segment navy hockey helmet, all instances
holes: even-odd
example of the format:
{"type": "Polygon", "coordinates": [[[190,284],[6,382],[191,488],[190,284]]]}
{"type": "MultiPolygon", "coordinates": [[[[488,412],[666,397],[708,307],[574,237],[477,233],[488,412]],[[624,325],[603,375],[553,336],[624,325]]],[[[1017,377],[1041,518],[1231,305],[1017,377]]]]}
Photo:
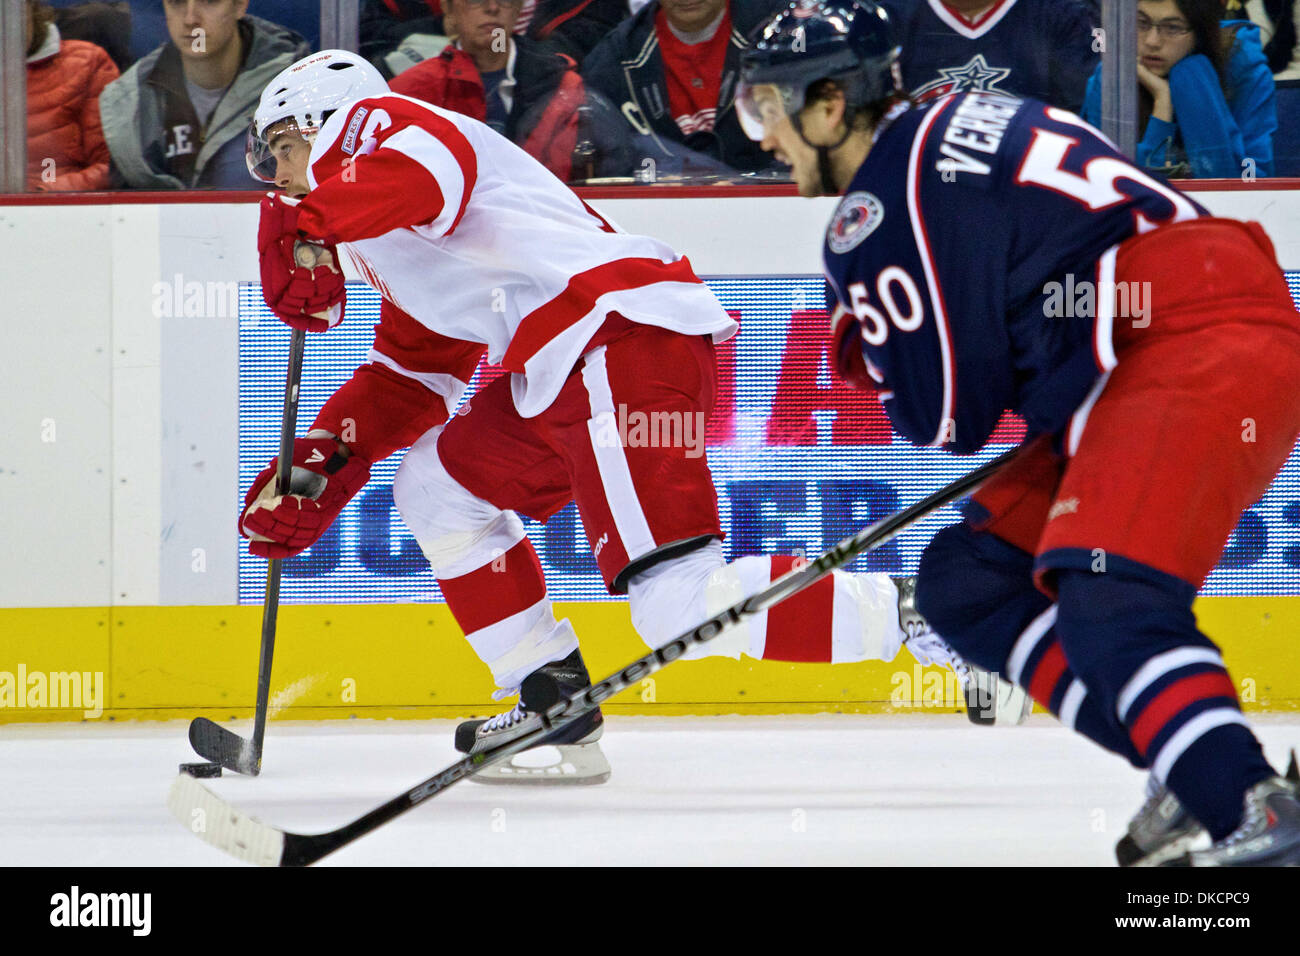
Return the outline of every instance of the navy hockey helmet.
{"type": "Polygon", "coordinates": [[[742,55],[741,81],[736,98],[739,118],[747,135],[758,142],[764,137],[764,109],[771,109],[778,94],[786,116],[796,116],[804,106],[808,86],[822,79],[833,79],[842,89],[849,108],[862,107],[894,93],[903,93],[899,60],[900,50],[887,12],[870,0],[796,0],[759,26],[751,37],[751,48],[742,55]]]}

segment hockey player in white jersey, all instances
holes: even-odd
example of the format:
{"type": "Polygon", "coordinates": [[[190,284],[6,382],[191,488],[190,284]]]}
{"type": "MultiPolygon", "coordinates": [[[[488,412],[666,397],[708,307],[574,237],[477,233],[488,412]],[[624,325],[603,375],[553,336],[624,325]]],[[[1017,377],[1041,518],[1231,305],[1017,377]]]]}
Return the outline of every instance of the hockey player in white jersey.
{"type": "MultiPolygon", "coordinates": [[[[628,594],[633,624],[647,644],[658,646],[791,569],[790,555],[724,561],[715,488],[701,448],[626,440],[617,426],[641,413],[668,422],[706,422],[714,400],[714,346],[738,328],[684,259],[661,241],[620,231],[522,150],[474,119],[393,93],[369,63],[344,51],[323,51],[294,64],[266,87],[250,135],[250,169],[285,192],[263,200],[259,240],[265,300],[285,322],[320,332],[340,322],[346,305],[342,276],[327,264],[332,256],[348,262],[382,297],[381,321],[368,359],[325,405],[307,435],[295,443],[293,495],[274,497],[273,462],[251,487],[239,524],[254,553],[284,558],[311,546],[364,483],[372,463],[410,446],[394,481],[394,502],[437,576],[449,608],[496,682],[498,700],[524,691],[511,711],[460,726],[455,745],[470,753],[508,740],[541,696],[573,693],[590,682],[570,622],[554,616],[539,562],[517,514],[544,521],[574,499],[608,590],[628,594]],[[478,391],[459,415],[451,416],[483,352],[511,372],[478,391]],[[305,268],[293,257],[304,241],[324,247],[326,264],[305,268]]],[[[962,664],[914,615],[900,625],[899,590],[886,575],[837,573],[707,646],[710,652],[791,661],[847,662],[893,658],[904,641],[922,661],[962,664]]],[[[610,772],[598,745],[602,716],[595,711],[548,741],[561,747],[565,773],[502,771],[503,779],[598,782],[610,772]]]]}

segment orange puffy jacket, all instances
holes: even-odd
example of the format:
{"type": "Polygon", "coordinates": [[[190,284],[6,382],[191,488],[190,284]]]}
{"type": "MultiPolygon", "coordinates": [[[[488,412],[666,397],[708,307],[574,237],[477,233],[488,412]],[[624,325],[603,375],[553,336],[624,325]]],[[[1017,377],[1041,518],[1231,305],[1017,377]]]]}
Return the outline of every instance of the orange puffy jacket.
{"type": "Polygon", "coordinates": [[[101,91],[120,74],[107,52],[95,44],[77,40],[61,40],[53,26],[45,44],[27,60],[27,145],[29,161],[26,181],[28,190],[61,191],[101,190],[109,187],[109,151],[102,133],[98,102],[101,91]]]}

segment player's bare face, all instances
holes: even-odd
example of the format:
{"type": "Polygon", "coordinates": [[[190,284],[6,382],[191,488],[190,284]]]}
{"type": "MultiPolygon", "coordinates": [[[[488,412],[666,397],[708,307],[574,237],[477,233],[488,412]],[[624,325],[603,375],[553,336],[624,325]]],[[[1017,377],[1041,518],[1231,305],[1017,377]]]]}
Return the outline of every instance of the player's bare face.
{"type": "Polygon", "coordinates": [[[1138,6],[1137,18],[1139,63],[1159,77],[1167,77],[1175,64],[1193,52],[1197,38],[1190,28],[1190,24],[1174,0],[1142,0],[1138,6]]]}
{"type": "Polygon", "coordinates": [[[267,140],[276,163],[275,184],[293,198],[303,198],[310,190],[307,175],[312,147],[293,124],[283,124],[278,129],[273,127],[268,133],[267,140]]]}
{"type": "MultiPolygon", "coordinates": [[[[753,85],[742,83],[738,89],[736,97],[736,108],[746,135],[758,143],[762,149],[772,154],[779,161],[795,167],[791,157],[802,153],[808,147],[801,140],[787,113],[781,90],[773,84],[757,84],[753,85]]],[[[797,167],[793,174],[798,181],[797,167]]]]}
{"type": "Polygon", "coordinates": [[[776,87],[759,85],[752,88],[749,98],[753,110],[757,112],[763,126],[763,137],[760,141],[761,148],[771,153],[778,160],[789,165],[801,197],[815,197],[824,193],[817,152],[813,145],[825,144],[830,145],[838,141],[839,135],[833,133],[829,114],[819,103],[807,104],[799,113],[799,119],[803,132],[802,136],[785,109],[781,94],[776,87]]]}
{"type": "Polygon", "coordinates": [[[770,152],[780,161],[789,165],[800,195],[807,197],[819,196],[823,193],[816,151],[803,140],[789,118],[783,116],[781,120],[768,126],[760,147],[770,152]]]}

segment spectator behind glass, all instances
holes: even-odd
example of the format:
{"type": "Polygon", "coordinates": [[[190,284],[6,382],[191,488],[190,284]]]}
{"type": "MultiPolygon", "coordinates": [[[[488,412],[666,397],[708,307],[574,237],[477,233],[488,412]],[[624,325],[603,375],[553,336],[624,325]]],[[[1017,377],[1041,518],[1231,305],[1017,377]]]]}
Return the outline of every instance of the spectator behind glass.
{"type": "Polygon", "coordinates": [[[1033,98],[1077,112],[1083,102],[1086,83],[1100,56],[1095,52],[1090,9],[1074,0],[878,0],[896,25],[905,88],[920,100],[962,91],[992,91],[1033,98]]]}
{"type": "Polygon", "coordinates": [[[373,64],[389,79],[423,59],[437,55],[446,43],[441,0],[361,0],[359,12],[359,53],[373,64]]]}
{"type": "MultiPolygon", "coordinates": [[[[360,53],[389,77],[399,74],[415,62],[437,55],[444,46],[443,35],[449,31],[444,24],[444,4],[439,0],[362,0],[360,11],[360,53]]],[[[516,35],[549,42],[554,48],[580,61],[607,33],[628,16],[627,0],[522,0],[512,33],[516,35]]]]}
{"type": "Polygon", "coordinates": [[[1300,81],[1300,39],[1297,35],[1296,25],[1300,18],[1300,0],[1251,0],[1245,3],[1240,0],[1228,0],[1224,5],[1224,19],[1233,20],[1248,19],[1260,27],[1260,39],[1275,81],[1300,81]]]}
{"type": "Polygon", "coordinates": [[[535,0],[524,0],[520,23],[516,29],[533,39],[546,41],[580,62],[616,27],[630,15],[627,0],[535,0]]]}
{"type": "Polygon", "coordinates": [[[457,42],[435,57],[416,64],[391,80],[390,89],[476,118],[522,146],[562,179],[568,179],[577,121],[576,112],[583,99],[583,86],[574,60],[524,36],[511,36],[521,5],[520,0],[443,0],[447,27],[457,35],[457,42]],[[521,129],[520,120],[529,117],[529,128],[521,129]]]}
{"type": "Polygon", "coordinates": [[[106,2],[102,0],[92,0],[71,6],[46,2],[55,9],[55,23],[63,39],[76,39],[93,43],[106,51],[112,59],[120,72],[126,70],[134,60],[130,53],[131,27],[131,17],[129,5],[125,0],[106,2]]]}
{"type": "Polygon", "coordinates": [[[54,21],[54,11],[44,3],[27,0],[25,14],[27,69],[27,141],[28,165],[25,187],[30,191],[78,191],[106,189],[109,184],[109,153],[100,128],[98,101],[102,90],[119,75],[108,53],[93,44],[76,40],[62,40],[54,21]]]}
{"type": "Polygon", "coordinates": [[[772,166],[771,158],[742,132],[733,103],[741,55],[750,46],[747,38],[758,24],[786,5],[785,0],[652,0],[600,42],[582,63],[582,77],[587,86],[607,98],[654,147],[649,156],[669,171],[682,157],[682,147],[711,163],[718,170],[756,171],[772,166]]]}
{"type": "MultiPolygon", "coordinates": [[[[273,21],[298,33],[305,38],[313,50],[320,48],[320,0],[250,0],[248,12],[253,16],[273,21]]],[[[169,35],[162,3],[158,0],[129,0],[130,24],[130,55],[132,60],[144,57],[168,39],[169,35]]],[[[55,7],[81,6],[82,0],[52,0],[55,7]]]]}
{"type": "Polygon", "coordinates": [[[99,103],[104,132],[110,150],[115,184],[148,189],[251,189],[256,185],[248,173],[244,157],[246,133],[263,88],[279,72],[310,52],[305,40],[292,30],[246,15],[247,0],[164,0],[163,5],[171,41],[141,59],[105,90],[99,103]]]}
{"type": "MultiPolygon", "coordinates": [[[[1265,177],[1273,174],[1273,136],[1277,123],[1273,80],[1259,42],[1259,27],[1243,21],[1219,22],[1220,0],[1139,0],[1137,15],[1138,28],[1139,140],[1136,157],[1138,165],[1170,177],[1240,177],[1246,172],[1265,177]]],[[[1100,66],[1089,81],[1082,117],[1097,127],[1101,121],[1100,66]]]]}

